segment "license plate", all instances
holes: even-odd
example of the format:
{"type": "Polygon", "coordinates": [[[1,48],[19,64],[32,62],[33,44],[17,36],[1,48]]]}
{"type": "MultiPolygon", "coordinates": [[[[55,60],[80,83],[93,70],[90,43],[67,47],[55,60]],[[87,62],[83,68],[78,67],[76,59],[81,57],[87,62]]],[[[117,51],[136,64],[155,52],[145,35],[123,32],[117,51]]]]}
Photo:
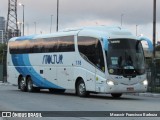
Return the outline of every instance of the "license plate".
{"type": "Polygon", "coordinates": [[[132,87],[128,87],[127,90],[129,92],[133,92],[134,90],[134,88],[132,87]]]}

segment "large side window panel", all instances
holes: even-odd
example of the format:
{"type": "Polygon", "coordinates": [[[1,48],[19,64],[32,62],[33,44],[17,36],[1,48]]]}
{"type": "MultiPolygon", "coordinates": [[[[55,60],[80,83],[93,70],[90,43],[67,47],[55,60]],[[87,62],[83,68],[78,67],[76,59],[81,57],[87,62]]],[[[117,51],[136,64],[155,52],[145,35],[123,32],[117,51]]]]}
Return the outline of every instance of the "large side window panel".
{"type": "Polygon", "coordinates": [[[40,53],[57,52],[71,52],[75,51],[74,38],[74,36],[63,36],[61,37],[44,38],[43,38],[31,40],[27,40],[17,41],[9,42],[9,49],[11,54],[17,54],[34,53],[40,53]]]}
{"type": "Polygon", "coordinates": [[[104,71],[104,59],[103,55],[102,48],[100,41],[96,38],[91,37],[87,37],[79,36],[78,39],[78,48],[80,53],[82,57],[90,63],[96,66],[102,70],[102,66],[104,71]]]}
{"type": "Polygon", "coordinates": [[[58,52],[70,52],[75,51],[74,40],[74,36],[66,36],[64,37],[57,37],[56,39],[58,42],[58,52]]]}
{"type": "Polygon", "coordinates": [[[89,37],[78,37],[78,48],[81,55],[84,59],[88,61],[93,63],[94,65],[96,62],[96,58],[95,60],[96,56],[95,57],[96,49],[96,39],[89,37]]]}

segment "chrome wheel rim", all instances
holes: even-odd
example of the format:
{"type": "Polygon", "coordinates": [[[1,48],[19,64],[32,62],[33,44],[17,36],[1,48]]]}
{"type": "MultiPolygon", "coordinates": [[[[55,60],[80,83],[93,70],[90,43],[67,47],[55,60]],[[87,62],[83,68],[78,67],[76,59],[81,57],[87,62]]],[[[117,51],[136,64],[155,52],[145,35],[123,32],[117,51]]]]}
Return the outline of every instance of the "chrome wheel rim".
{"type": "Polygon", "coordinates": [[[25,83],[24,79],[21,79],[20,84],[20,88],[23,89],[25,85],[25,83]]]}
{"type": "Polygon", "coordinates": [[[32,88],[32,83],[29,79],[28,84],[28,90],[31,90],[32,88]]]}
{"type": "Polygon", "coordinates": [[[79,92],[81,95],[85,93],[85,84],[83,83],[82,82],[79,86],[79,92]]]}

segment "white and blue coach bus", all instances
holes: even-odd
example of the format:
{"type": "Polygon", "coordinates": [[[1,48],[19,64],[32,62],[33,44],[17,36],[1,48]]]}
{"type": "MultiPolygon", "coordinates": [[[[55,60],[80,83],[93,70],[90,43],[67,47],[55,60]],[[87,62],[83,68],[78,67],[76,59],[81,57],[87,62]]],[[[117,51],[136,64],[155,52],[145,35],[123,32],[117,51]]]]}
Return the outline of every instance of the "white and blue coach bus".
{"type": "Polygon", "coordinates": [[[141,92],[145,92],[147,89],[147,83],[145,69],[145,62],[144,53],[141,42],[143,39],[149,43],[149,49],[152,50],[152,45],[150,40],[144,37],[139,37],[135,36],[125,29],[118,27],[96,26],[91,27],[84,27],[76,29],[66,29],[60,32],[44,35],[36,35],[17,37],[10,39],[8,43],[7,66],[7,72],[8,82],[18,85],[18,88],[23,91],[33,92],[34,90],[47,89],[52,92],[64,92],[66,89],[75,90],[77,95],[84,97],[90,93],[110,93],[114,97],[120,97],[122,93],[141,92]]]}

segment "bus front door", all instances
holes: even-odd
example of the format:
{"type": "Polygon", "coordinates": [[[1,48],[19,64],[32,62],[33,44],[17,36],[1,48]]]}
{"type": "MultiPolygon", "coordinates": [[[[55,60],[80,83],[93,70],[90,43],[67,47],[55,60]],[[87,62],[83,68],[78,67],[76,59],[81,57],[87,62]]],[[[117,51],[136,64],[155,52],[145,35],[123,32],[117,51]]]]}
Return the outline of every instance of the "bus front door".
{"type": "Polygon", "coordinates": [[[105,73],[102,71],[98,69],[96,69],[96,92],[105,92],[105,80],[106,82],[105,77],[105,73]]]}

